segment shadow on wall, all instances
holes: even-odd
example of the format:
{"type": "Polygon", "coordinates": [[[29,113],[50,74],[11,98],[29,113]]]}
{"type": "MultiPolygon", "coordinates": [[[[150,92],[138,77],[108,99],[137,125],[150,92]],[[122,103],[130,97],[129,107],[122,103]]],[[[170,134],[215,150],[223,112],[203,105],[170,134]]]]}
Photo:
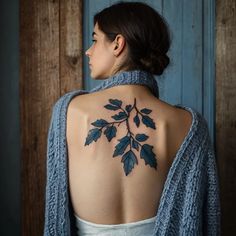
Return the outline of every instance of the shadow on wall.
{"type": "Polygon", "coordinates": [[[0,230],[0,235],[15,236],[20,235],[20,153],[20,137],[19,104],[19,47],[18,36],[19,28],[19,21],[18,17],[19,13],[19,4],[17,0],[8,1],[6,0],[0,0],[0,26],[1,30],[0,45],[0,99],[1,103],[0,130],[0,186],[1,190],[0,199],[0,223],[1,221],[0,230]]]}

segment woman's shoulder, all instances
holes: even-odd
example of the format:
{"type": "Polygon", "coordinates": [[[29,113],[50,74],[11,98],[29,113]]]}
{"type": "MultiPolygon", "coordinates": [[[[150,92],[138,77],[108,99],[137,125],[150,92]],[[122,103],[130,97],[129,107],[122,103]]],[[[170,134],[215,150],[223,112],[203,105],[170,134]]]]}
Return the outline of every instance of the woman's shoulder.
{"type": "Polygon", "coordinates": [[[208,124],[204,116],[196,109],[190,106],[179,104],[172,105],[167,103],[164,105],[166,108],[166,113],[162,120],[168,124],[169,137],[175,137],[177,147],[178,146],[187,146],[191,144],[194,145],[197,143],[201,144],[205,139],[209,139],[209,131],[208,124]]]}
{"type": "Polygon", "coordinates": [[[158,117],[160,118],[161,122],[168,124],[169,128],[174,132],[178,131],[178,133],[188,133],[188,132],[192,125],[195,119],[195,110],[190,107],[183,106],[178,104],[179,105],[173,105],[159,99],[157,100],[156,106],[159,111],[158,117]]]}
{"type": "Polygon", "coordinates": [[[73,105],[77,99],[77,98],[81,96],[79,95],[84,95],[89,93],[85,90],[72,90],[74,91],[70,91],[64,94],[58,98],[55,102],[53,106],[54,108],[55,110],[55,108],[64,106],[66,107],[70,105],[71,104],[73,105]],[[72,102],[73,100],[73,104],[72,102]]]}
{"type": "Polygon", "coordinates": [[[196,109],[192,107],[180,104],[173,105],[176,107],[176,108],[184,110],[190,113],[192,117],[192,121],[187,135],[184,142],[183,141],[183,146],[187,146],[191,144],[193,148],[193,146],[198,145],[199,149],[203,145],[207,147],[211,142],[208,123],[205,117],[196,109]]]}
{"type": "Polygon", "coordinates": [[[192,118],[192,129],[200,129],[200,128],[205,130],[208,131],[208,123],[206,119],[197,109],[190,106],[179,104],[174,105],[175,108],[183,110],[191,114],[192,118]]]}

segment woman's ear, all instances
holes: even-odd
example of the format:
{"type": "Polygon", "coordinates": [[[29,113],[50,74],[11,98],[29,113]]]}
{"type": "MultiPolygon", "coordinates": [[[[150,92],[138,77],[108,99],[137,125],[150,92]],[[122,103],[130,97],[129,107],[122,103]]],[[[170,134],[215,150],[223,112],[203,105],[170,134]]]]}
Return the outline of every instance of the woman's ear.
{"type": "Polygon", "coordinates": [[[114,47],[114,55],[117,56],[125,49],[125,39],[122,35],[118,34],[115,39],[114,42],[115,46],[114,47]]]}

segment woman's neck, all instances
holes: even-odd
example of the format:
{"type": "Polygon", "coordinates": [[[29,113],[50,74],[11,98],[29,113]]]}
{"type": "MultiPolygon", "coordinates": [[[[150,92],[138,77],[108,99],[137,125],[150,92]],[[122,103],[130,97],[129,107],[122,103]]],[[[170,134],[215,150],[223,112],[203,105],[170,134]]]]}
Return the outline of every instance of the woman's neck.
{"type": "Polygon", "coordinates": [[[144,85],[130,84],[121,85],[117,85],[113,87],[108,88],[102,91],[104,94],[112,96],[123,96],[127,98],[130,97],[135,97],[139,98],[146,97],[152,97],[154,96],[150,88],[144,85]]]}
{"type": "Polygon", "coordinates": [[[139,70],[134,70],[132,71],[123,71],[106,79],[102,81],[102,83],[97,86],[89,91],[91,93],[103,90],[107,90],[103,92],[109,93],[109,92],[113,94],[113,95],[118,94],[122,96],[132,96],[137,95],[141,96],[145,94],[147,95],[151,93],[152,94],[156,97],[159,98],[158,86],[156,81],[153,75],[145,71],[139,70]]]}

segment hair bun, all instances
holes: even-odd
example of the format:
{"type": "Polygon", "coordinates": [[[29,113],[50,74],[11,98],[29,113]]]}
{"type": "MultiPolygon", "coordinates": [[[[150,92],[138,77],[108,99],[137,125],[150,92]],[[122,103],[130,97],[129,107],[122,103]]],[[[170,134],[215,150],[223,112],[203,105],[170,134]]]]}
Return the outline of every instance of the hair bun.
{"type": "Polygon", "coordinates": [[[154,53],[150,53],[148,58],[142,59],[140,61],[146,70],[147,70],[153,74],[157,75],[161,75],[166,67],[168,66],[169,62],[170,61],[168,56],[166,54],[158,55],[154,53]]]}

